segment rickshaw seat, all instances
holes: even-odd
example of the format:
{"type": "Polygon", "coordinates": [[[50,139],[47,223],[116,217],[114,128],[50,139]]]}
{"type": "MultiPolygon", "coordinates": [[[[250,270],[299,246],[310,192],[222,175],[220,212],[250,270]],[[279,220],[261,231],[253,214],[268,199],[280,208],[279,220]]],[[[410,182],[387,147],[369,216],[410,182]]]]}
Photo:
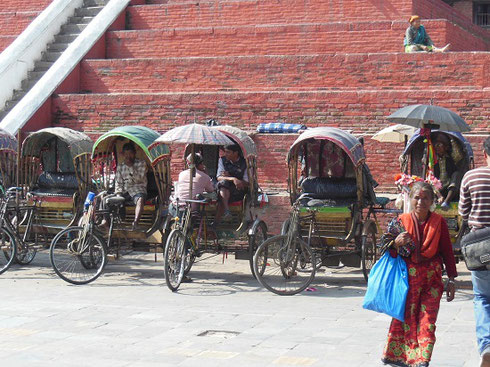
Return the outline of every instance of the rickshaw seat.
{"type": "Polygon", "coordinates": [[[105,203],[109,206],[118,206],[124,204],[125,200],[126,200],[124,197],[120,196],[113,196],[105,199],[105,203]]]}
{"type": "Polygon", "coordinates": [[[330,199],[334,200],[339,199],[353,199],[357,198],[357,185],[355,179],[345,178],[310,177],[306,177],[301,184],[301,188],[304,193],[308,193],[313,199],[330,199]]]}
{"type": "Polygon", "coordinates": [[[74,190],[78,190],[78,181],[75,173],[59,173],[43,172],[39,177],[37,182],[40,189],[51,189],[74,190]]]}

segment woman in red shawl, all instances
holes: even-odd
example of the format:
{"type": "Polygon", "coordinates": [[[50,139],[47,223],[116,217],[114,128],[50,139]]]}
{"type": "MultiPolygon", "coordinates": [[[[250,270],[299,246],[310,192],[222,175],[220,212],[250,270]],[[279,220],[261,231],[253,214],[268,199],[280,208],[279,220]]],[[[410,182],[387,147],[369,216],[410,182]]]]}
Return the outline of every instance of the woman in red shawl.
{"type": "Polygon", "coordinates": [[[424,367],[429,365],[435,341],[435,325],[443,291],[442,271],[445,264],[448,279],[446,292],[448,303],[454,299],[455,291],[454,279],[457,275],[453,252],[447,225],[443,217],[430,211],[435,199],[434,191],[428,183],[422,182],[416,182],[412,187],[410,194],[412,212],[403,215],[391,221],[388,227],[388,231],[384,236],[384,241],[390,241],[392,245],[390,252],[393,256],[402,255],[406,263],[409,275],[409,289],[406,302],[405,315],[405,323],[393,319],[390,326],[387,343],[384,350],[382,361],[386,364],[393,366],[412,367],[424,367]]]}

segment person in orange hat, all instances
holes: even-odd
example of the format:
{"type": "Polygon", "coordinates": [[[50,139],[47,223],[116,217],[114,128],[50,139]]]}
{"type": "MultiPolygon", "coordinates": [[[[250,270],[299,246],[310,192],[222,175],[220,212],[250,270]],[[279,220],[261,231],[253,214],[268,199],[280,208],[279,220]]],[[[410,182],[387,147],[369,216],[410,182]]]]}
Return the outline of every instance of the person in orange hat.
{"type": "Polygon", "coordinates": [[[412,15],[409,20],[410,25],[406,30],[404,42],[405,52],[409,53],[414,52],[418,52],[422,51],[429,52],[445,52],[449,48],[450,44],[447,45],[442,48],[435,47],[433,42],[427,33],[424,26],[421,23],[421,18],[417,15],[412,15]]]}

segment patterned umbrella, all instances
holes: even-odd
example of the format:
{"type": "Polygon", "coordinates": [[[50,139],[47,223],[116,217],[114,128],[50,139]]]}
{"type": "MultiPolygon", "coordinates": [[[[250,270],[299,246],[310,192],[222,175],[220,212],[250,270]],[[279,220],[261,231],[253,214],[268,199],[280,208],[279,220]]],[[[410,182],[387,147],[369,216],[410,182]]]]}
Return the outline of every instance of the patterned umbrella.
{"type": "MultiPolygon", "coordinates": [[[[225,135],[225,134],[218,130],[208,126],[195,123],[174,128],[163,134],[163,135],[156,139],[152,146],[159,143],[163,143],[170,144],[174,143],[191,144],[191,160],[190,165],[191,173],[191,177],[195,177],[195,169],[194,160],[195,144],[206,145],[229,145],[235,143],[225,135]]],[[[192,192],[193,182],[192,178],[189,182],[189,195],[192,199],[192,192]]]]}
{"type": "Polygon", "coordinates": [[[408,138],[412,136],[416,130],[416,128],[408,125],[396,124],[398,125],[393,125],[385,128],[381,130],[372,136],[372,139],[381,142],[390,142],[397,143],[406,142],[408,138]]]}
{"type": "Polygon", "coordinates": [[[470,131],[470,127],[466,123],[458,114],[448,109],[442,107],[431,105],[412,105],[401,108],[387,117],[388,121],[395,123],[412,126],[420,128],[438,129],[444,131],[456,131],[463,132],[470,131]]]}
{"type": "Polygon", "coordinates": [[[182,126],[171,129],[155,140],[155,142],[171,144],[174,143],[192,144],[213,145],[226,145],[233,144],[233,141],[229,139],[226,135],[218,130],[211,127],[194,123],[192,124],[182,126]]]}

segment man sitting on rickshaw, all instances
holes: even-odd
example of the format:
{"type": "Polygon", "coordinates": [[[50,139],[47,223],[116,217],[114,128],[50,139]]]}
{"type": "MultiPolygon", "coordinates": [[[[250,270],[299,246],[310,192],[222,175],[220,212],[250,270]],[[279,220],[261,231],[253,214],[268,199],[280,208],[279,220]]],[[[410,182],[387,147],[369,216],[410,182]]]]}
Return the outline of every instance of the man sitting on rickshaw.
{"type": "Polygon", "coordinates": [[[134,221],[132,225],[133,229],[137,229],[138,223],[142,214],[145,200],[147,196],[147,166],[144,161],[136,158],[136,150],[132,142],[124,144],[122,151],[124,161],[118,164],[115,177],[115,193],[123,196],[128,200],[132,201],[136,205],[134,221]]]}
{"type": "Polygon", "coordinates": [[[219,159],[217,174],[219,198],[220,198],[215,219],[215,223],[218,223],[221,219],[228,221],[232,218],[229,208],[229,203],[239,201],[243,199],[248,187],[249,182],[247,171],[247,165],[245,160],[240,153],[240,147],[236,144],[224,146],[224,156],[219,159]]]}
{"type": "Polygon", "coordinates": [[[437,162],[434,166],[434,175],[441,181],[442,187],[440,191],[442,196],[440,200],[442,209],[447,211],[450,207],[450,202],[456,200],[458,197],[462,175],[462,173],[454,161],[451,155],[452,145],[451,147],[451,142],[447,135],[438,132],[434,140],[434,146],[437,157],[437,162]]]}
{"type": "MultiPolygon", "coordinates": [[[[194,199],[198,195],[202,194],[205,192],[214,192],[214,186],[209,175],[206,174],[206,167],[202,155],[197,152],[194,157],[194,163],[196,168],[195,175],[193,178],[193,186],[192,191],[194,199]]],[[[180,172],[177,184],[175,188],[174,199],[171,204],[171,210],[173,215],[177,215],[175,206],[179,200],[184,205],[186,200],[190,199],[189,185],[191,177],[191,168],[180,172]]],[[[186,159],[188,164],[190,164],[193,156],[189,154],[186,159]]],[[[193,209],[197,209],[195,205],[193,205],[193,209]]]]}

